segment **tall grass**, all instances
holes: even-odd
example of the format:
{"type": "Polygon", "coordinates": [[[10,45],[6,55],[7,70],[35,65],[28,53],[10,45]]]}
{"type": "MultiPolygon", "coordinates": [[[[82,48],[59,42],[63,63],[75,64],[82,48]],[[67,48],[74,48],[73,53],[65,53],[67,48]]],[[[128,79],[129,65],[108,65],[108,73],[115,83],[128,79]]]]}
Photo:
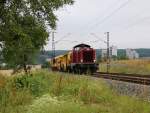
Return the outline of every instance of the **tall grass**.
{"type": "MultiPolygon", "coordinates": [[[[146,74],[144,75],[150,74],[150,60],[122,60],[118,61],[112,61],[110,65],[110,72],[114,73],[112,72],[117,73],[117,72],[120,73],[129,73],[133,74],[131,73],[136,74],[146,74]]],[[[102,72],[106,72],[107,68],[106,63],[101,63],[100,66],[100,71],[102,72]]]]}
{"type": "Polygon", "coordinates": [[[21,110],[25,108],[24,106],[30,104],[35,97],[38,97],[44,94],[45,93],[49,92],[49,86],[50,86],[52,82],[50,80],[49,76],[45,75],[47,74],[43,72],[38,72],[38,73],[30,75],[20,75],[13,77],[8,77],[0,76],[0,113],[23,113],[24,110],[21,110]]]}
{"type": "Polygon", "coordinates": [[[0,76],[0,113],[150,113],[150,103],[146,102],[127,97],[128,96],[122,96],[111,90],[103,81],[99,80],[95,80],[94,78],[81,76],[73,76],[69,74],[57,73],[53,73],[46,71],[40,71],[31,74],[33,75],[22,75],[9,78],[4,77],[0,76]]]}

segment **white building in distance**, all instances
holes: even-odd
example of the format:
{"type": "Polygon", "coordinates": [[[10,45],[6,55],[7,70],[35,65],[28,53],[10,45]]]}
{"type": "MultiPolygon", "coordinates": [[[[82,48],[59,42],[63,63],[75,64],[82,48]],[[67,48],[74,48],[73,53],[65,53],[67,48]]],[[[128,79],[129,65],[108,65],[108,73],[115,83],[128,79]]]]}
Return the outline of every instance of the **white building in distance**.
{"type": "Polygon", "coordinates": [[[117,46],[111,46],[110,49],[110,56],[117,56],[117,52],[118,52],[117,46]]]}
{"type": "Polygon", "coordinates": [[[126,49],[126,57],[130,59],[138,59],[139,57],[139,55],[135,50],[131,49],[127,48],[129,49],[126,49]]]}
{"type": "MultiPolygon", "coordinates": [[[[118,52],[117,46],[111,46],[109,52],[110,59],[112,56],[117,56],[117,52],[118,52]]],[[[107,56],[107,49],[102,49],[101,56],[102,58],[106,58],[107,56]]]]}
{"type": "Polygon", "coordinates": [[[101,53],[101,57],[104,58],[108,57],[107,56],[107,49],[102,49],[101,53]]]}

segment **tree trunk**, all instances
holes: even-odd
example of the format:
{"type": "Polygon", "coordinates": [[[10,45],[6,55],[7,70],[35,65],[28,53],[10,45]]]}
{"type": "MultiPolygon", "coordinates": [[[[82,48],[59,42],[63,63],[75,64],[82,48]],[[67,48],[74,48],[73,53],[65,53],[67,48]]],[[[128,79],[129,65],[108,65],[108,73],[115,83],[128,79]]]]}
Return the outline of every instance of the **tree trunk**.
{"type": "Polygon", "coordinates": [[[23,64],[25,74],[29,73],[28,72],[25,62],[24,65],[23,64]]]}

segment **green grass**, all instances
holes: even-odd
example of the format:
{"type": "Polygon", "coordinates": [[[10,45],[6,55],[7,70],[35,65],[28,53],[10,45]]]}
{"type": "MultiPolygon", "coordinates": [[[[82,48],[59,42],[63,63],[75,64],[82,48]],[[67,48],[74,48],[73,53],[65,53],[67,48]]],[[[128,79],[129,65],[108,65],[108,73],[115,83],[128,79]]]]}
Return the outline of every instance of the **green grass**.
{"type": "MultiPolygon", "coordinates": [[[[140,74],[149,75],[150,73],[150,61],[148,60],[124,60],[120,61],[112,61],[110,65],[110,72],[115,73],[121,73],[136,74],[140,74]]],[[[107,67],[106,63],[100,63],[100,70],[101,72],[105,72],[107,71],[107,67]]]]}
{"type": "Polygon", "coordinates": [[[138,100],[132,97],[123,96],[118,94],[114,91],[110,89],[104,82],[100,80],[96,80],[90,77],[80,76],[73,76],[69,74],[58,73],[54,73],[46,71],[40,71],[34,73],[31,75],[25,75],[13,77],[4,77],[0,76],[0,113],[150,113],[150,103],[142,101],[143,100],[138,100]]]}

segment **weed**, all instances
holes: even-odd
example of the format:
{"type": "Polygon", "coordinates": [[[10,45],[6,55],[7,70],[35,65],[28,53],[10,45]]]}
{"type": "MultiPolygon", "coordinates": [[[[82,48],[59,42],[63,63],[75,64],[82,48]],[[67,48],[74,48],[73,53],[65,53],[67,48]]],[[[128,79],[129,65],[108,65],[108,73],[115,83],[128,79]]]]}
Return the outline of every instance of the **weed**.
{"type": "Polygon", "coordinates": [[[0,113],[150,113],[150,105],[149,103],[125,96],[122,96],[113,91],[101,80],[96,80],[92,78],[83,76],[76,76],[68,74],[58,73],[54,73],[42,70],[44,71],[40,71],[32,73],[32,76],[23,75],[12,77],[0,77],[0,113]]]}

